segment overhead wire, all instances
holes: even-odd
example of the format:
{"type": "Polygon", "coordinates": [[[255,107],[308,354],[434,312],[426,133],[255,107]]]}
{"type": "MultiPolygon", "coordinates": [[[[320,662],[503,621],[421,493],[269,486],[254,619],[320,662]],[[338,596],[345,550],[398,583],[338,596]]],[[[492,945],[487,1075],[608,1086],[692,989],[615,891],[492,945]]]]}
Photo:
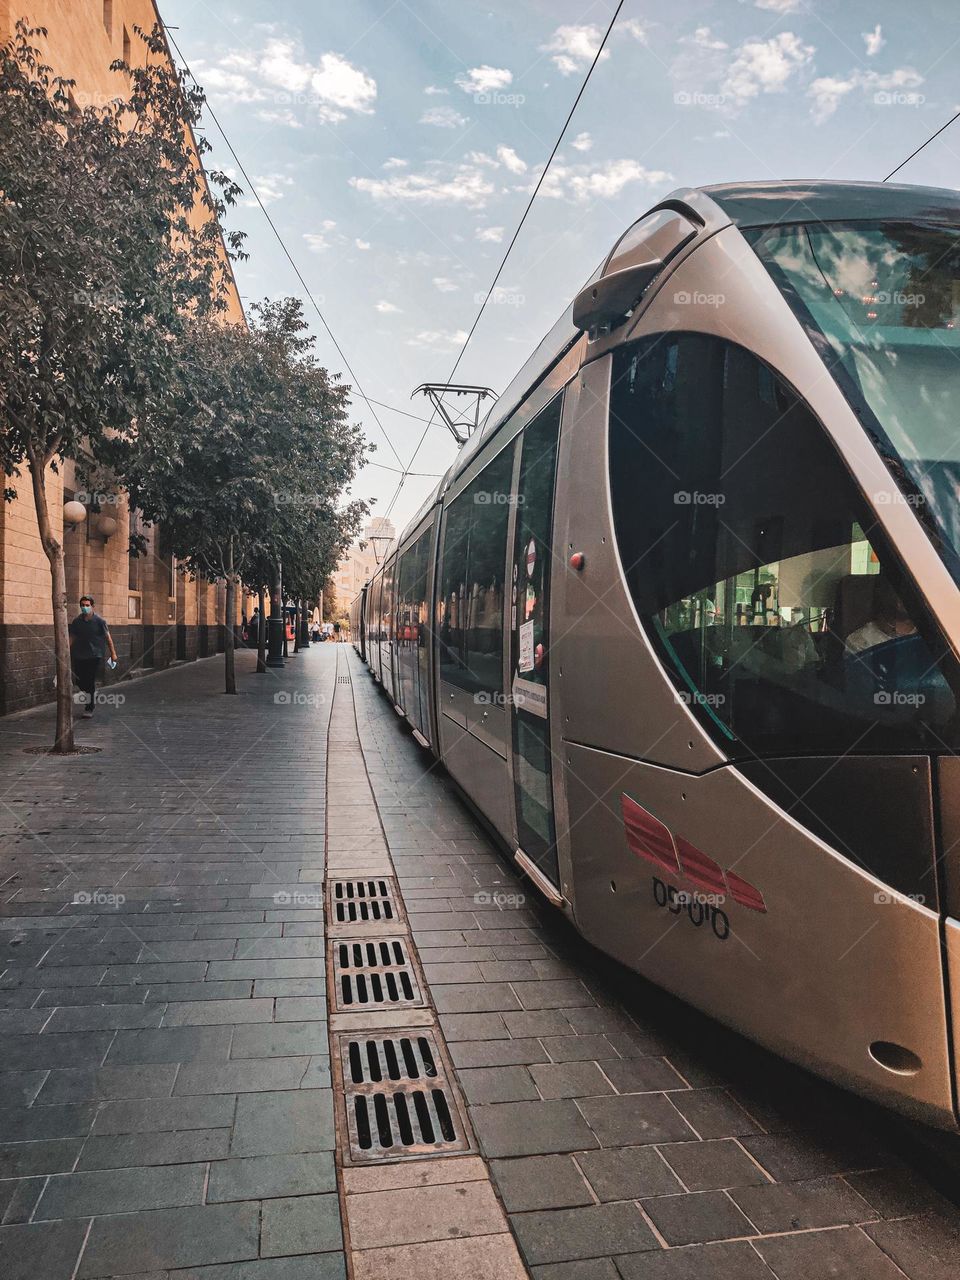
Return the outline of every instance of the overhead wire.
{"type": "MultiPolygon", "coordinates": [[[[447,381],[451,383],[503,271],[512,250],[524,226],[549,170],[611,34],[626,0],[618,0],[617,5],[546,162],[489,287],[460,350],[447,381]]],[[[389,516],[399,496],[406,478],[411,474],[410,469],[438,412],[434,408],[385,512],[385,518],[389,516]]]]}
{"type": "Polygon", "coordinates": [[[931,142],[953,124],[956,120],[960,119],[960,111],[958,111],[944,124],[933,133],[919,146],[888,174],[882,181],[886,182],[904,167],[911,160],[917,155],[931,142]]]}

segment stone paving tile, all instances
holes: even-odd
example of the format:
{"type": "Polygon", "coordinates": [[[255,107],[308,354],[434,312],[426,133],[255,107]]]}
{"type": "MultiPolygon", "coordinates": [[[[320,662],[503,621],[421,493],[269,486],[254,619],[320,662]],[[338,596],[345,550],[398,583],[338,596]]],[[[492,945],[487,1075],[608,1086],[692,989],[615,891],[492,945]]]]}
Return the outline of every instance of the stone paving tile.
{"type": "Polygon", "coordinates": [[[491,1165],[501,1197],[508,1212],[562,1208],[591,1204],[593,1200],[583,1175],[570,1155],[545,1155],[493,1161],[491,1165]]]}
{"type": "MultiPolygon", "coordinates": [[[[900,1280],[904,1273],[867,1235],[857,1228],[847,1227],[834,1230],[817,1231],[762,1238],[755,1243],[758,1252],[779,1280],[810,1280],[811,1276],[840,1277],[844,1280],[900,1280]]],[[[914,1270],[912,1275],[932,1280],[932,1274],[926,1267],[926,1258],[921,1271],[914,1270]]]]}
{"type": "Polygon", "coordinates": [[[352,1247],[361,1251],[383,1247],[405,1245],[463,1237],[475,1237],[507,1232],[506,1220],[490,1183],[485,1180],[354,1194],[347,1197],[347,1215],[352,1247]]]}
{"type": "Polygon", "coordinates": [[[0,1034],[4,1048],[0,1092],[0,1269],[5,1280],[105,1280],[116,1275],[169,1280],[346,1280],[335,1172],[326,1003],[323,911],[282,892],[323,878],[326,729],[337,658],[321,649],[290,660],[285,671],[256,678],[248,652],[237,654],[242,698],[223,698],[220,663],[197,663],[129,686],[124,705],[78,731],[103,752],[65,762],[21,755],[20,748],[51,732],[49,709],[4,723],[0,775],[20,820],[0,828],[0,1034]],[[278,678],[317,697],[278,709],[272,698],[278,678]],[[73,902],[79,891],[121,894],[115,905],[73,902]],[[269,750],[237,752],[232,744],[255,742],[269,733],[269,750]]]}
{"type": "Polygon", "coordinates": [[[631,1253],[660,1247],[658,1241],[636,1205],[627,1202],[539,1212],[515,1214],[511,1222],[528,1265],[595,1257],[602,1253],[631,1253]]]}

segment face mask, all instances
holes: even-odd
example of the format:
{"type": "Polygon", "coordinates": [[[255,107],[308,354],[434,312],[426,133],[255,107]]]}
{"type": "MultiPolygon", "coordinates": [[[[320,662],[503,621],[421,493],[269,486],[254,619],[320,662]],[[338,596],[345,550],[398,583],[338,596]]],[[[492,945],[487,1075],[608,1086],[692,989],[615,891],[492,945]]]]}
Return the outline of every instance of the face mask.
{"type": "Polygon", "coordinates": [[[88,615],[92,613],[92,605],[88,604],[81,604],[81,610],[84,615],[88,615]]]}

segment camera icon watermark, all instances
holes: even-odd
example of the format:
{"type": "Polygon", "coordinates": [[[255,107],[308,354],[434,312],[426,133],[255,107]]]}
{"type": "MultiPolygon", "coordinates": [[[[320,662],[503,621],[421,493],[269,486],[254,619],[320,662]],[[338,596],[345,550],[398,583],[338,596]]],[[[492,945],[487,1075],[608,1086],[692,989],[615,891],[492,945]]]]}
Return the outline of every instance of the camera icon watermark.
{"type": "Polygon", "coordinates": [[[273,703],[278,706],[310,706],[315,707],[321,705],[323,701],[322,695],[312,693],[308,694],[298,691],[279,690],[273,695],[273,703]]]}
{"type": "Polygon", "coordinates": [[[898,895],[882,890],[874,893],[873,898],[875,904],[882,905],[888,905],[897,903],[905,898],[920,905],[926,905],[926,896],[921,893],[914,893],[898,895]]]}
{"type": "Polygon", "coordinates": [[[899,106],[918,107],[924,104],[926,100],[925,95],[909,91],[888,91],[882,90],[875,93],[873,99],[874,104],[880,106],[899,106]]]}
{"type": "Polygon", "coordinates": [[[725,494],[716,492],[712,493],[706,493],[698,491],[676,491],[673,496],[674,505],[697,506],[713,506],[718,507],[724,505],[726,501],[725,494]]]}
{"type": "Polygon", "coordinates": [[[279,890],[271,897],[276,906],[292,906],[318,909],[323,907],[323,899],[322,894],[314,890],[295,890],[291,891],[279,890]]]}
{"type": "Polygon", "coordinates": [[[513,892],[480,890],[472,896],[474,904],[478,906],[495,906],[503,909],[508,908],[518,908],[524,906],[526,902],[526,895],[518,890],[513,892]]]}
{"type": "Polygon", "coordinates": [[[73,905],[116,907],[121,906],[126,902],[126,896],[121,893],[106,892],[100,889],[93,890],[80,890],[75,893],[72,900],[73,905]]]}
{"type": "Polygon", "coordinates": [[[694,305],[719,307],[724,305],[726,301],[725,295],[719,292],[693,291],[681,290],[674,293],[673,298],[674,304],[680,306],[694,305]]]}
{"type": "Polygon", "coordinates": [[[908,692],[897,690],[880,690],[873,695],[873,701],[877,706],[894,707],[920,707],[926,702],[926,695],[918,692],[908,692]]]}

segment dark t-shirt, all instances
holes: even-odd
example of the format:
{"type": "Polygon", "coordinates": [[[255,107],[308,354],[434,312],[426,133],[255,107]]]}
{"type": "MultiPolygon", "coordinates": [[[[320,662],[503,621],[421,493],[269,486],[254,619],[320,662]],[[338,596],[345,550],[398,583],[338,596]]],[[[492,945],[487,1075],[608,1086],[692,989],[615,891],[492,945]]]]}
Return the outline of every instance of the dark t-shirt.
{"type": "Polygon", "coordinates": [[[106,641],[108,626],[104,618],[94,613],[90,615],[79,615],[69,624],[69,632],[73,639],[72,650],[72,657],[79,660],[100,659],[105,657],[107,648],[106,641]]]}

